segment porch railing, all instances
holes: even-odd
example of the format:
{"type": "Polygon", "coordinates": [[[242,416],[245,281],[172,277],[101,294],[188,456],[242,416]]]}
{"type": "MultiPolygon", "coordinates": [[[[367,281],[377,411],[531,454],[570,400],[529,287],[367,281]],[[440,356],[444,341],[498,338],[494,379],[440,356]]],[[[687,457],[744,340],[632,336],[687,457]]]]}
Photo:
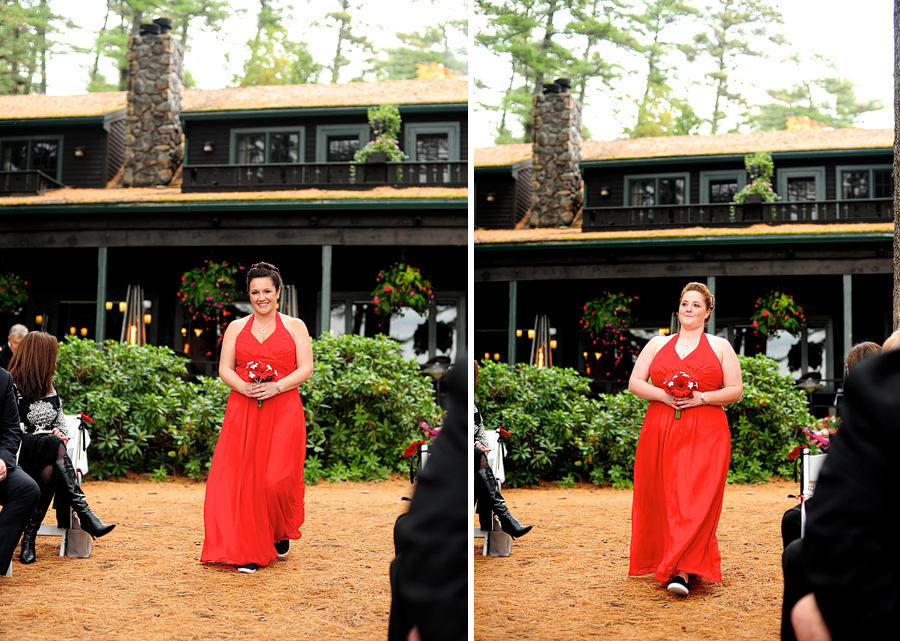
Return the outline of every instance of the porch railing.
{"type": "Polygon", "coordinates": [[[192,165],[183,167],[182,192],[251,191],[306,189],[310,188],[358,190],[381,186],[390,186],[399,188],[428,186],[467,187],[467,161],[407,161],[403,162],[363,163],[358,164],[343,162],[283,164],[203,165],[192,165]]]}
{"type": "Polygon", "coordinates": [[[52,189],[63,188],[63,184],[39,170],[23,170],[21,171],[0,171],[0,196],[21,195],[36,195],[52,189]]]}
{"type": "Polygon", "coordinates": [[[760,204],[705,204],[613,207],[584,207],[582,231],[595,231],[623,229],[672,228],[702,226],[712,227],[745,226],[763,223],[772,225],[805,223],[816,224],[843,222],[893,222],[892,198],[872,199],[828,200],[792,202],[782,201],[760,204]]]}

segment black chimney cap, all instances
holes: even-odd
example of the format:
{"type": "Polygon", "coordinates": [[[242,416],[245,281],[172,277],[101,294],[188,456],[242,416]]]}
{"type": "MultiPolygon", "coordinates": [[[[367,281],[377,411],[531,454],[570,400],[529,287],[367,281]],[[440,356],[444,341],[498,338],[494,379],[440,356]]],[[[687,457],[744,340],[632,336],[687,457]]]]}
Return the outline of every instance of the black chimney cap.
{"type": "Polygon", "coordinates": [[[173,21],[172,18],[157,18],[152,22],[160,27],[160,34],[168,34],[171,30],[173,21]]]}
{"type": "Polygon", "coordinates": [[[157,35],[161,33],[161,29],[160,25],[156,24],[141,24],[139,30],[139,35],[157,35]]]}
{"type": "Polygon", "coordinates": [[[544,83],[543,86],[543,94],[546,95],[552,93],[560,93],[561,88],[559,84],[555,83],[544,83]]]}
{"type": "Polygon", "coordinates": [[[572,80],[569,78],[557,78],[554,83],[558,84],[561,88],[561,92],[568,92],[572,84],[572,80]]]}

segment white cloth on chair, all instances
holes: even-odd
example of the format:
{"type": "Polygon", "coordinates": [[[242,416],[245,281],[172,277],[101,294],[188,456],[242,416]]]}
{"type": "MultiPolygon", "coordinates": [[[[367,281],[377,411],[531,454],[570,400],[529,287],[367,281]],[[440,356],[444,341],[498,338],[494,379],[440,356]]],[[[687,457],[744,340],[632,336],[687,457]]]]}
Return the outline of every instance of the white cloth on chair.
{"type": "Polygon", "coordinates": [[[88,430],[84,428],[79,415],[64,415],[70,438],[67,447],[67,453],[73,464],[74,468],[84,474],[88,474],[88,461],[86,450],[90,443],[90,436],[88,430]]]}

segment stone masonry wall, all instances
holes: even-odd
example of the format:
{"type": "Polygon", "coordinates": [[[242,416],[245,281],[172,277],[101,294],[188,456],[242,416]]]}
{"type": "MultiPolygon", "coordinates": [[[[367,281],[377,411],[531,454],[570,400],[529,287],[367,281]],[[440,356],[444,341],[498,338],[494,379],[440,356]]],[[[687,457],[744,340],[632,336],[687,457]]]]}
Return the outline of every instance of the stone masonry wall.
{"type": "Polygon", "coordinates": [[[123,180],[125,186],[151,186],[168,185],[183,159],[183,134],[179,118],[183,91],[183,48],[170,34],[130,36],[128,43],[128,62],[125,166],[123,180]]]}
{"type": "Polygon", "coordinates": [[[581,211],[583,203],[583,182],[579,164],[581,156],[582,136],[581,104],[569,93],[549,93],[533,96],[533,119],[532,210],[530,223],[532,227],[550,227],[569,226],[581,211]]]}

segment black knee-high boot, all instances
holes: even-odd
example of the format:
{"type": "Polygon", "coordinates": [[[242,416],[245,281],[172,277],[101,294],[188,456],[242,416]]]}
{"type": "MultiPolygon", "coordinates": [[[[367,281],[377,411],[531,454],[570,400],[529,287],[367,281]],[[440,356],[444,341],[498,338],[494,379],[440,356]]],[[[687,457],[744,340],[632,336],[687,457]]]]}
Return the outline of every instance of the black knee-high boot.
{"type": "Polygon", "coordinates": [[[492,531],[492,509],[490,500],[486,493],[482,488],[483,484],[476,474],[476,481],[474,485],[474,490],[476,505],[476,512],[479,522],[479,526],[481,530],[492,531]]]}
{"type": "Polygon", "coordinates": [[[67,494],[73,509],[79,518],[82,529],[87,532],[94,538],[101,537],[110,532],[116,524],[108,525],[96,516],[86,502],[86,498],[79,485],[71,460],[67,455],[54,462],[54,466],[59,484],[58,488],[67,494]]]}
{"type": "Polygon", "coordinates": [[[500,522],[502,530],[514,538],[518,538],[525,535],[531,530],[533,526],[524,526],[510,513],[502,496],[498,488],[496,480],[490,467],[486,466],[476,472],[476,476],[483,484],[482,490],[488,499],[491,509],[497,516],[500,522]]]}
{"type": "Polygon", "coordinates": [[[35,542],[37,533],[45,516],[53,497],[55,487],[52,483],[48,484],[39,482],[40,496],[29,521],[24,530],[21,541],[20,561],[24,564],[29,564],[36,561],[35,542]]]}

